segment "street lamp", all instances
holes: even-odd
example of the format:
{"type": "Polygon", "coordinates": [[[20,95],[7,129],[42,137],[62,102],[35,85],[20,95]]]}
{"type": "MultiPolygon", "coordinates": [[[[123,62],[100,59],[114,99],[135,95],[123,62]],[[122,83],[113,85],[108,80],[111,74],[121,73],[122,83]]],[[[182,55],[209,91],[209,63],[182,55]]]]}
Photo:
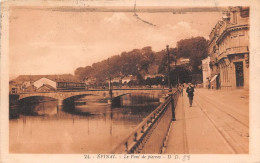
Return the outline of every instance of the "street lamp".
{"type": "Polygon", "coordinates": [[[161,81],[163,82],[161,82],[162,84],[163,90],[164,88],[164,79],[163,77],[161,81]]]}
{"type": "Polygon", "coordinates": [[[176,65],[177,61],[177,55],[175,53],[174,57],[175,65],[176,79],[175,80],[177,85],[179,85],[179,73],[178,73],[176,65]]]}
{"type": "MultiPolygon", "coordinates": [[[[167,53],[168,72],[168,80],[169,90],[169,94],[171,101],[170,99],[171,103],[172,115],[172,121],[176,121],[175,114],[175,110],[174,101],[173,97],[171,84],[170,77],[170,66],[169,51],[169,45],[166,45],[167,53]]],[[[176,66],[176,61],[175,64],[176,66]]]]}
{"type": "MultiPolygon", "coordinates": [[[[169,92],[173,91],[172,90],[172,88],[170,80],[170,56],[169,49],[169,45],[166,46],[167,50],[167,56],[168,70],[168,75],[169,77],[168,78],[169,92]]],[[[177,54],[173,54],[174,56],[175,67],[174,65],[175,69],[176,73],[177,73],[175,78],[176,84],[179,84],[179,76],[178,72],[176,68],[177,68],[177,54]]]]}
{"type": "Polygon", "coordinates": [[[112,90],[111,77],[110,71],[110,67],[109,58],[108,59],[108,69],[109,83],[109,91],[110,99],[112,99],[112,93],[113,95],[112,90]]]}
{"type": "Polygon", "coordinates": [[[173,92],[172,91],[172,88],[170,78],[170,65],[169,52],[169,45],[166,45],[167,55],[167,60],[168,74],[168,81],[169,93],[173,92]]]}

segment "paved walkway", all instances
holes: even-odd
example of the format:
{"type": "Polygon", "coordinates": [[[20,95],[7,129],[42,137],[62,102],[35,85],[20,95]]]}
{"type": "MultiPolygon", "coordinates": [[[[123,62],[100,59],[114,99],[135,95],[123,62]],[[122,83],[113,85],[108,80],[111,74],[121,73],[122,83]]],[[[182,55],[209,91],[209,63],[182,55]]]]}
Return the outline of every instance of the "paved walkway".
{"type": "Polygon", "coordinates": [[[248,92],[241,90],[228,91],[200,89],[195,89],[195,93],[193,106],[189,107],[187,95],[186,92],[179,100],[176,112],[176,121],[173,122],[169,135],[169,137],[165,153],[178,154],[233,154],[237,153],[241,154],[249,152],[249,105],[248,92]]]}

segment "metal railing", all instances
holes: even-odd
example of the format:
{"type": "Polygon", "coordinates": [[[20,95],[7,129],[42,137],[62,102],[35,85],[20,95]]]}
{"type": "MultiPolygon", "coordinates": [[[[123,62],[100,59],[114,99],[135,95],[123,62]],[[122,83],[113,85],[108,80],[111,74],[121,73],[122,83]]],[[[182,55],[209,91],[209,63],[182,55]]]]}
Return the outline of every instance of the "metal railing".
{"type": "Polygon", "coordinates": [[[177,104],[179,94],[179,90],[172,94],[169,94],[165,101],[161,104],[142,121],[132,132],[115,147],[111,153],[118,153],[116,154],[128,153],[126,154],[134,153],[155,154],[162,153],[163,147],[165,146],[167,134],[170,127],[170,125],[173,119],[175,119],[175,111],[174,111],[177,104]]]}

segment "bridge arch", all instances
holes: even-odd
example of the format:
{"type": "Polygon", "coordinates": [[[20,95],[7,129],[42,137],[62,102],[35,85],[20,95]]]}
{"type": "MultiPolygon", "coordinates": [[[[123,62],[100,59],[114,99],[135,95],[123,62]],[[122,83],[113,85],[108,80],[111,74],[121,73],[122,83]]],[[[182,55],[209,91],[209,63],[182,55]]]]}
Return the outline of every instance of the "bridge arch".
{"type": "Polygon", "coordinates": [[[46,97],[51,98],[56,100],[60,99],[56,96],[48,95],[39,95],[35,94],[35,95],[24,96],[20,96],[19,99],[19,101],[31,98],[40,97],[46,97]]]}
{"type": "MultiPolygon", "coordinates": [[[[19,95],[19,100],[21,100],[25,98],[41,96],[39,97],[49,97],[58,100],[58,105],[62,105],[64,100],[66,100],[69,98],[73,98],[78,96],[93,95],[97,95],[101,96],[105,98],[109,97],[109,95],[108,90],[85,90],[87,91],[73,92],[37,92],[27,93],[23,93],[19,95]]],[[[126,89],[128,90],[113,90],[113,97],[112,101],[119,100],[121,99],[119,98],[127,94],[138,93],[136,92],[147,93],[153,92],[152,93],[158,92],[157,93],[158,96],[162,90],[144,90],[140,89],[134,90],[130,90],[126,89]],[[113,100],[114,99],[116,100],[113,100]]]]}
{"type": "Polygon", "coordinates": [[[69,96],[65,96],[63,99],[63,101],[66,100],[75,98],[80,97],[89,96],[87,95],[92,96],[97,95],[95,94],[88,93],[84,93],[82,94],[78,94],[69,96]]]}

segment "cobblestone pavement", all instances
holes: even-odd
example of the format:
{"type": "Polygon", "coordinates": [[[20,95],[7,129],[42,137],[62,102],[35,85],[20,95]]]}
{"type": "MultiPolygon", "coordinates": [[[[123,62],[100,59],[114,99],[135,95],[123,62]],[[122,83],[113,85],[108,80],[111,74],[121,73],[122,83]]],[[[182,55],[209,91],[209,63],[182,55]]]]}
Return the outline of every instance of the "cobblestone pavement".
{"type": "Polygon", "coordinates": [[[230,91],[219,90],[195,89],[195,94],[192,108],[189,107],[187,94],[185,92],[178,102],[178,106],[176,109],[176,121],[173,122],[169,135],[169,137],[165,153],[180,154],[247,154],[249,151],[249,98],[248,91],[242,90],[242,89],[230,91]]]}

